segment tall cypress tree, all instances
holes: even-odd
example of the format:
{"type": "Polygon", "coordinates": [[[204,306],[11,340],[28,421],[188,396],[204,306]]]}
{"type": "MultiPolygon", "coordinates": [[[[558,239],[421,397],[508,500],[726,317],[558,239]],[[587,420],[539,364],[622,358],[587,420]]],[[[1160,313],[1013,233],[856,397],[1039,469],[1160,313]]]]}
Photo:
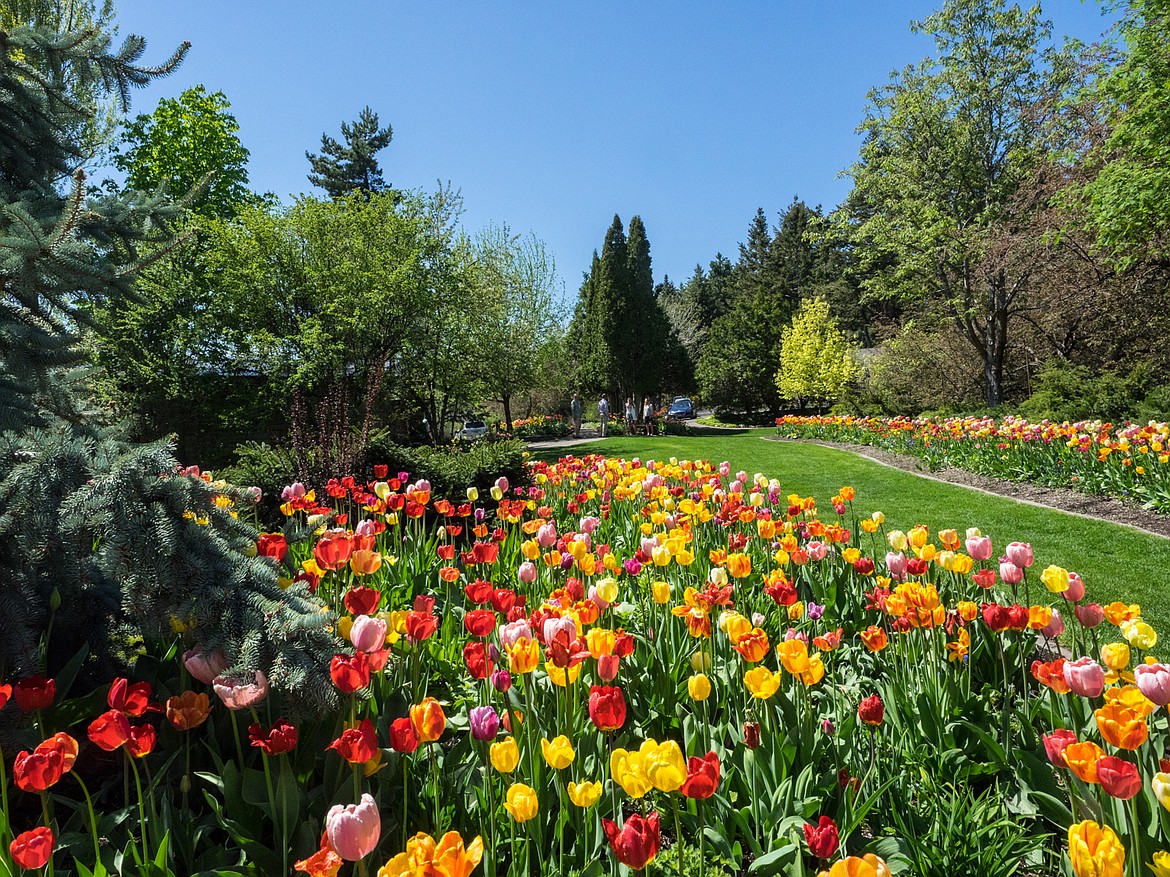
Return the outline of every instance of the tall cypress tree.
{"type": "Polygon", "coordinates": [[[375,154],[388,146],[393,136],[391,126],[380,127],[378,115],[367,105],[354,123],[342,123],[341,128],[344,144],[323,133],[320,154],[305,153],[312,167],[308,179],[312,185],[325,189],[331,198],[342,197],[356,190],[368,193],[378,193],[388,190],[375,154]]]}
{"type": "Polygon", "coordinates": [[[85,108],[67,98],[73,82],[101,83],[125,105],[131,86],[144,84],[175,67],[186,47],[159,69],[138,65],[146,43],[135,36],[111,52],[110,35],[98,27],[57,35],[48,30],[22,27],[0,32],[0,191],[0,616],[6,620],[0,643],[0,668],[13,676],[56,671],[82,647],[115,664],[139,638],[173,638],[175,627],[204,649],[222,649],[232,664],[227,673],[241,678],[262,670],[306,709],[319,708],[336,697],[325,670],[338,642],[326,629],[330,619],[303,588],[281,590],[274,565],[266,558],[248,557],[258,534],[230,512],[248,502],[248,492],[214,485],[179,468],[167,444],[132,446],[88,404],[82,330],[90,316],[80,304],[88,300],[117,302],[131,294],[131,279],[142,265],[137,253],[166,254],[162,241],[179,212],[160,195],[104,195],[87,186],[83,169],[85,108]]]}

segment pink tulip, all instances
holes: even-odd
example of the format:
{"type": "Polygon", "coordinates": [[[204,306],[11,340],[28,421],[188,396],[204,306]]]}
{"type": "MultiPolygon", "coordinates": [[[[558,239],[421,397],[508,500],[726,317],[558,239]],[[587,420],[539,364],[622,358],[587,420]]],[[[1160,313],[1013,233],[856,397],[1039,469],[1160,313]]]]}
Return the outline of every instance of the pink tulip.
{"type": "Polygon", "coordinates": [[[588,516],[580,519],[579,526],[582,533],[591,534],[595,531],[600,524],[600,519],[595,516],[588,516]]]}
{"type": "Polygon", "coordinates": [[[968,555],[975,561],[985,561],[991,558],[992,554],[992,543],[990,537],[984,536],[976,538],[969,538],[965,540],[965,544],[968,555]]]}
{"type": "Polygon", "coordinates": [[[658,541],[654,538],[645,537],[640,540],[640,549],[646,557],[651,557],[654,548],[658,547],[658,541]]]}
{"type": "Polygon", "coordinates": [[[362,615],[354,619],[350,633],[350,641],[359,652],[371,653],[380,650],[385,644],[387,624],[385,620],[366,615],[362,615]]]}
{"type": "Polygon", "coordinates": [[[1053,610],[1050,622],[1039,631],[1046,637],[1055,638],[1065,631],[1065,626],[1059,610],[1053,610]]]}
{"type": "Polygon", "coordinates": [[[1065,729],[1057,729],[1050,735],[1042,735],[1043,744],[1048,758],[1052,764],[1058,767],[1067,767],[1064,757],[1064,751],[1070,744],[1078,742],[1075,732],[1065,729]]]}
{"type": "Polygon", "coordinates": [[[563,641],[570,642],[577,638],[577,629],[576,622],[570,617],[563,617],[559,618],[549,618],[545,620],[542,631],[545,644],[554,643],[559,635],[563,636],[563,641]]]}
{"type": "Polygon", "coordinates": [[[1134,668],[1135,681],[1138,687],[1146,698],[1160,706],[1170,705],[1170,667],[1160,663],[1154,664],[1141,664],[1134,668]]]}
{"type": "Polygon", "coordinates": [[[537,534],[537,542],[543,548],[549,548],[557,542],[557,531],[555,522],[553,523],[546,523],[539,528],[537,534]]]}
{"type": "Polygon", "coordinates": [[[375,528],[375,522],[371,520],[367,519],[359,522],[355,529],[355,534],[365,537],[376,536],[377,532],[375,528]]]}
{"type": "Polygon", "coordinates": [[[588,593],[588,599],[596,604],[599,610],[603,612],[611,605],[608,602],[598,595],[596,587],[590,586],[588,593]]]}
{"type": "Polygon", "coordinates": [[[344,859],[350,861],[359,861],[373,851],[379,840],[381,824],[379,811],[373,798],[369,793],[364,793],[359,804],[335,805],[328,811],[326,818],[326,831],[330,846],[344,859]]]}
{"type": "Polygon", "coordinates": [[[765,617],[763,613],[755,612],[751,616],[752,623],[754,627],[762,627],[765,621],[765,617]]]}
{"type": "Polygon", "coordinates": [[[268,682],[262,671],[256,670],[254,683],[243,683],[220,676],[216,677],[212,682],[214,690],[223,702],[229,709],[236,710],[246,709],[263,701],[268,693],[268,682]]]}
{"type": "Polygon", "coordinates": [[[534,639],[533,633],[526,619],[517,619],[517,620],[509,622],[498,628],[500,644],[505,650],[510,649],[519,639],[534,639]]]}
{"type": "Polygon", "coordinates": [[[509,481],[505,476],[501,476],[495,481],[494,486],[498,488],[503,493],[507,493],[509,488],[509,481]]]}
{"type": "Polygon", "coordinates": [[[1096,603],[1089,603],[1075,605],[1074,612],[1081,625],[1087,628],[1094,628],[1102,623],[1104,619],[1104,612],[1101,606],[1096,603]]]}
{"type": "Polygon", "coordinates": [[[809,542],[806,546],[810,560],[815,561],[823,560],[827,553],[827,546],[822,542],[814,540],[809,542]]]}
{"type": "Polygon", "coordinates": [[[807,646],[809,641],[808,636],[805,632],[799,631],[793,628],[789,628],[784,635],[784,640],[787,641],[798,639],[802,641],[807,646]]]}
{"type": "Polygon", "coordinates": [[[537,568],[531,561],[526,561],[519,566],[517,573],[517,577],[519,581],[528,584],[535,582],[537,577],[537,568]]]}
{"type": "Polygon", "coordinates": [[[281,494],[283,499],[287,501],[304,497],[306,493],[306,488],[304,484],[300,482],[295,482],[292,484],[284,487],[281,494]]]}
{"type": "Polygon", "coordinates": [[[727,477],[730,473],[730,462],[724,461],[719,465],[718,469],[720,476],[727,477]]]}
{"type": "Polygon", "coordinates": [[[1032,547],[1029,543],[1013,542],[1007,545],[1005,553],[1008,559],[1018,567],[1023,568],[1029,568],[1033,563],[1033,552],[1032,547]]]}
{"type": "Polygon", "coordinates": [[[899,581],[904,580],[907,569],[907,559],[902,552],[888,552],[885,559],[887,567],[891,577],[899,581]]]}
{"type": "Polygon", "coordinates": [[[1083,581],[1079,575],[1074,572],[1069,572],[1069,586],[1067,590],[1063,592],[1061,596],[1066,600],[1074,603],[1078,602],[1085,596],[1085,586],[1083,581]]]}
{"type": "Polygon", "coordinates": [[[611,681],[617,676],[620,666],[620,657],[611,654],[609,655],[601,655],[598,659],[598,674],[602,680],[607,682],[611,681]]]}
{"type": "Polygon", "coordinates": [[[209,684],[228,667],[228,662],[223,653],[218,651],[207,653],[198,648],[194,648],[185,652],[183,658],[186,669],[197,680],[205,684],[209,684]]]}
{"type": "Polygon", "coordinates": [[[1105,672],[1103,667],[1091,658],[1083,657],[1072,662],[1066,662],[1063,669],[1064,678],[1073,693],[1079,696],[1093,698],[1100,696],[1103,692],[1105,672]]]}
{"type": "Polygon", "coordinates": [[[1000,577],[1006,585],[1013,586],[1022,582],[1024,573],[1022,568],[1014,563],[1010,559],[1002,558],[999,565],[1000,573],[1000,577]]]}

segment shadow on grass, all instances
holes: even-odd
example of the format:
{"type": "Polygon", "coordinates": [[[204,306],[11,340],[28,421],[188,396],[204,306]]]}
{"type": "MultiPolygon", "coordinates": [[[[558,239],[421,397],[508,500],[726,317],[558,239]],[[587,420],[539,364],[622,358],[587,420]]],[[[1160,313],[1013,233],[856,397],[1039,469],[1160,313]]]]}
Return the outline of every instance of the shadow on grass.
{"type": "Polygon", "coordinates": [[[737,427],[733,428],[719,427],[695,426],[688,426],[686,436],[718,438],[723,437],[730,437],[748,435],[757,427],[737,427]]]}

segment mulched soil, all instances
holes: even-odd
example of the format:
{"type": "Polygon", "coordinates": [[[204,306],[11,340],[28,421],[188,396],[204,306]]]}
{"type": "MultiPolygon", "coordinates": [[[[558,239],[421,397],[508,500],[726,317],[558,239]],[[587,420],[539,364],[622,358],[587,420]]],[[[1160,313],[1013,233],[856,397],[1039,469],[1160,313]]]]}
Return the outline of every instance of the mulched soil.
{"type": "Polygon", "coordinates": [[[1170,517],[1110,497],[1089,495],[1068,489],[1045,487],[1028,483],[1003,480],[975,474],[961,469],[948,468],[933,472],[926,469],[921,460],[911,456],[897,454],[877,448],[840,443],[773,437],[767,438],[777,441],[798,441],[851,452],[876,462],[936,480],[981,490],[988,493],[1096,519],[1129,526],[1157,535],[1170,538],[1170,517]]]}

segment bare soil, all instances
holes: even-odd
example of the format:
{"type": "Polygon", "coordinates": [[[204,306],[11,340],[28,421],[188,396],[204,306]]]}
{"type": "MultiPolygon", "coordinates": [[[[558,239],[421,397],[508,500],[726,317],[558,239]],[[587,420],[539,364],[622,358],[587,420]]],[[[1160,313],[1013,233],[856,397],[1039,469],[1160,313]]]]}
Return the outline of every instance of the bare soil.
{"type": "Polygon", "coordinates": [[[1067,489],[1046,487],[1028,483],[997,479],[954,468],[946,468],[932,473],[916,457],[898,454],[872,447],[830,442],[770,437],[774,441],[798,441],[851,452],[879,463],[939,481],[960,485],[1031,504],[1132,527],[1159,536],[1170,538],[1170,517],[1111,497],[1090,495],[1067,489]]]}

